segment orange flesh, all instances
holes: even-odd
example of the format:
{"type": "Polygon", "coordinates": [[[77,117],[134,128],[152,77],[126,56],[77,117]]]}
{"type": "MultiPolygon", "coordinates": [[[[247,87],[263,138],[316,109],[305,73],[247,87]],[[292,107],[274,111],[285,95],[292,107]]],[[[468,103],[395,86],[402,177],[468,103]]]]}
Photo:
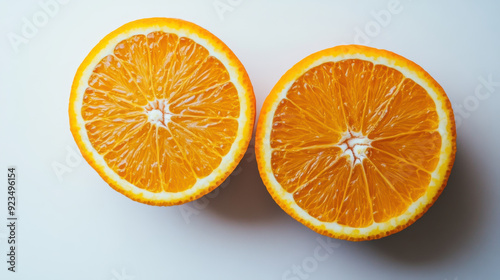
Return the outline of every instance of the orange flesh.
{"type": "Polygon", "coordinates": [[[103,58],[95,68],[91,76],[83,99],[82,114],[90,142],[97,152],[103,156],[108,166],[120,176],[136,186],[151,192],[178,192],[188,189],[200,178],[206,177],[220,164],[222,157],[228,153],[236,137],[240,108],[237,90],[229,79],[229,75],[223,64],[209,53],[204,47],[187,38],[163,32],[153,32],[146,35],[135,35],[117,44],[113,53],[103,58]],[[147,114],[153,110],[161,112],[161,117],[157,124],[150,122],[147,114]]]}
{"type": "Polygon", "coordinates": [[[437,167],[441,145],[441,137],[437,130],[439,121],[434,101],[423,88],[393,68],[358,59],[348,59],[337,62],[328,62],[310,69],[294,82],[284,99],[278,104],[273,120],[270,143],[272,149],[271,166],[276,179],[287,192],[292,193],[297,205],[322,222],[336,222],[342,225],[359,228],[386,221],[405,212],[410,205],[424,194],[431,179],[430,173],[437,167]],[[362,135],[370,141],[363,158],[356,159],[342,150],[341,145],[348,142],[343,138],[346,135],[362,135]]]}

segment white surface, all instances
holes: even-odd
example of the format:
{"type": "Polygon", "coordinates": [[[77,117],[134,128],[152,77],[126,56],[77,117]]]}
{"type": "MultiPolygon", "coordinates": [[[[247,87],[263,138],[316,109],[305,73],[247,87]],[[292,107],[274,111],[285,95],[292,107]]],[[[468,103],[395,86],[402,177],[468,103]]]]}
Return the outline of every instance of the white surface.
{"type": "MultiPolygon", "coordinates": [[[[498,2],[416,1],[402,0],[394,7],[387,1],[266,1],[235,0],[205,1],[96,1],[65,1],[33,35],[15,49],[7,37],[13,33],[22,36],[23,18],[33,22],[32,16],[46,13],[37,1],[1,1],[0,6],[0,167],[5,175],[7,166],[17,166],[19,191],[18,273],[9,273],[5,261],[0,263],[0,279],[287,279],[498,279],[500,255],[500,145],[500,84],[488,85],[485,80],[500,81],[500,22],[498,2]],[[67,111],[70,88],[76,69],[90,50],[103,36],[125,23],[135,19],[154,16],[175,17],[191,21],[209,30],[225,42],[243,62],[253,83],[259,112],[265,97],[282,74],[296,62],[313,52],[339,44],[356,42],[393,51],[413,60],[429,72],[443,87],[450,97],[459,119],[457,158],[447,188],[427,214],[404,232],[376,241],[355,243],[329,239],[313,232],[286,215],[271,199],[260,180],[251,148],[237,170],[219,190],[199,200],[180,207],[153,207],[134,202],[111,189],[88,164],[73,154],[77,149],[69,131],[67,111]],[[375,15],[391,7],[391,19],[376,24],[375,15]],[[214,4],[226,3],[230,9],[218,15],[214,4]],[[57,176],[53,166],[72,171],[57,176]],[[293,274],[294,265],[302,269],[302,274],[293,274]],[[321,245],[334,241],[328,251],[321,245]]],[[[4,174],[0,179],[0,259],[5,260],[7,251],[6,186],[7,180],[4,174]]]]}

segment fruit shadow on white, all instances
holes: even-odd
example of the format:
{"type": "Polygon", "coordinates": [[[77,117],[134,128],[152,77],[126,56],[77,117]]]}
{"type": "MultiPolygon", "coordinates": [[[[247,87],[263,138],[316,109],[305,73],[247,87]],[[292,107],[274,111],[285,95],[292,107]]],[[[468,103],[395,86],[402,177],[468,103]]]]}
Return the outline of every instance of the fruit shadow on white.
{"type": "Polygon", "coordinates": [[[456,159],[448,183],[441,195],[430,209],[421,218],[404,230],[391,236],[368,242],[366,246],[378,251],[380,256],[387,256],[397,261],[413,266],[432,265],[468,254],[467,248],[473,243],[480,239],[481,226],[480,222],[486,210],[483,202],[486,194],[482,177],[476,163],[479,159],[474,157],[472,153],[467,151],[467,147],[458,141],[456,159]]]}
{"type": "Polygon", "coordinates": [[[201,215],[209,215],[214,214],[226,219],[241,223],[264,222],[278,218],[282,215],[286,215],[274,201],[268,192],[260,177],[255,157],[254,146],[250,145],[246,154],[237,167],[224,183],[215,190],[196,201],[190,202],[187,206],[191,206],[193,211],[199,211],[201,215]]]}

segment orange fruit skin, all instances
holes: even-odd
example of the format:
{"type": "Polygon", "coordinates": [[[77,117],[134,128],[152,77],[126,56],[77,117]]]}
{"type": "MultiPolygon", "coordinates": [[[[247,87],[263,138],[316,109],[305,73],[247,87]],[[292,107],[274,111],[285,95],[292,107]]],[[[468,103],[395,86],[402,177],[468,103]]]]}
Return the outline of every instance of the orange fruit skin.
{"type": "Polygon", "coordinates": [[[273,88],[265,100],[261,109],[257,125],[255,145],[255,151],[260,175],[268,191],[277,204],[289,215],[307,227],[318,233],[329,237],[351,241],[365,241],[379,239],[401,231],[409,226],[419,219],[434,203],[438,198],[444,189],[446,185],[454,163],[456,151],[456,128],[453,110],[450,102],[444,90],[424,69],[414,62],[390,51],[358,45],[344,45],[326,49],[312,54],[303,59],[296,64],[284,74],[273,88]],[[449,132],[451,144],[451,148],[449,151],[449,161],[446,166],[442,166],[445,170],[441,186],[434,197],[414,216],[404,224],[400,224],[396,227],[390,230],[379,232],[375,234],[367,236],[355,236],[347,234],[339,234],[328,230],[324,227],[314,225],[308,220],[302,217],[294,211],[289,203],[283,199],[272,187],[271,176],[265,169],[265,160],[266,122],[272,112],[274,104],[280,100],[278,95],[293,78],[300,76],[302,70],[307,68],[314,62],[326,56],[352,55],[358,53],[365,54],[374,56],[383,55],[402,67],[410,69],[426,80],[434,91],[439,94],[441,99],[445,104],[448,120],[450,125],[447,128],[449,132]]]}
{"type": "Polygon", "coordinates": [[[246,152],[252,136],[255,121],[256,107],[255,98],[252,85],[249,77],[243,65],[229,47],[213,34],[197,25],[184,20],[172,18],[159,18],[153,18],[141,19],[127,23],[105,36],[90,52],[79,67],[73,81],[69,103],[69,115],[70,129],[76,143],[80,150],[83,157],[97,172],[105,182],[115,190],[126,196],[132,200],[145,204],[157,206],[170,206],[183,204],[197,199],[212,191],[225,181],[241,160],[246,152]],[[240,82],[244,87],[247,94],[250,109],[248,117],[250,121],[245,128],[244,135],[244,143],[239,150],[230,169],[225,172],[222,177],[212,183],[210,187],[202,190],[192,195],[184,197],[180,199],[169,201],[151,200],[139,195],[135,195],[128,192],[124,191],[120,184],[100,168],[96,160],[90,151],[87,151],[79,134],[81,127],[77,122],[75,107],[70,105],[76,102],[77,93],[82,77],[83,71],[88,68],[96,56],[109,41],[117,36],[139,25],[150,26],[162,26],[166,25],[178,29],[188,29],[193,33],[208,39],[216,47],[218,51],[223,52],[238,70],[239,75],[241,75],[240,82]]]}

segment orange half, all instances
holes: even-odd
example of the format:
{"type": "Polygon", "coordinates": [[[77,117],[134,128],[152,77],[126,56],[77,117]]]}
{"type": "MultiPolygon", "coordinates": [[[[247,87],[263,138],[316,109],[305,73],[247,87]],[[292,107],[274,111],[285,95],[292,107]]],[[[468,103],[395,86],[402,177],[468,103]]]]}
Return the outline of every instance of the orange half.
{"type": "Polygon", "coordinates": [[[135,201],[155,205],[171,205],[183,203],[196,199],[216,188],[234,169],[243,156],[251,138],[255,116],[255,99],[249,78],[242,64],[224,43],[206,30],[192,23],[177,19],[161,18],[151,18],[130,22],[107,35],[88,55],[78,69],[72,87],[69,108],[70,127],[75,140],[84,157],[111,187],[135,201]]]}
{"type": "Polygon", "coordinates": [[[256,138],[256,153],[259,171],[268,190],[277,203],[290,215],[312,229],[327,236],[354,241],[380,238],[404,229],[424,214],[442,192],[451,171],[456,151],[456,135],[453,112],[449,101],[444,91],[434,79],[418,65],[392,52],[361,46],[349,45],[331,48],[310,55],[292,67],[277,83],[265,101],[259,117],[256,138]]]}

